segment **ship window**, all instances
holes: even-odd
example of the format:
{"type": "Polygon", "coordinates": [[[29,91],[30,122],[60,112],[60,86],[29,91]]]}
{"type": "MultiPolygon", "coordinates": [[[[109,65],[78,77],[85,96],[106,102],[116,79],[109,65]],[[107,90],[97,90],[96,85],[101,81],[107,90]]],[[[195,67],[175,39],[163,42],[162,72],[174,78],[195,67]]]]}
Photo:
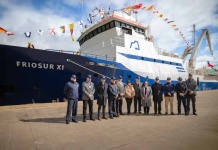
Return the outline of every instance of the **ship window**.
{"type": "Polygon", "coordinates": [[[178,65],[178,63],[175,64],[178,65]]]}
{"type": "Polygon", "coordinates": [[[102,28],[102,32],[106,31],[105,30],[105,26],[103,24],[102,28]]]}
{"type": "Polygon", "coordinates": [[[131,78],[131,75],[128,75],[128,78],[131,78]]]}
{"type": "Polygon", "coordinates": [[[156,62],[156,59],[154,59],[154,62],[156,62]]]}
{"type": "Polygon", "coordinates": [[[116,21],[115,20],[115,25],[116,27],[120,27],[120,22],[116,21]]]}
{"type": "Polygon", "coordinates": [[[93,36],[93,33],[91,31],[89,34],[90,40],[93,36]]]}
{"type": "Polygon", "coordinates": [[[98,66],[106,66],[106,64],[104,63],[97,63],[98,66]]]}
{"type": "Polygon", "coordinates": [[[78,77],[82,76],[81,75],[81,73],[79,72],[75,75],[78,77]]]}
{"type": "Polygon", "coordinates": [[[114,22],[112,20],[110,23],[110,28],[114,28],[114,22]]]}
{"type": "Polygon", "coordinates": [[[101,33],[102,29],[101,31],[101,27],[98,28],[98,33],[101,33]]]}
{"type": "Polygon", "coordinates": [[[164,61],[161,62],[164,63],[164,61]]]}
{"type": "Polygon", "coordinates": [[[138,34],[138,30],[139,30],[136,26],[135,30],[138,34]]]}
{"type": "Polygon", "coordinates": [[[126,24],[126,27],[129,28],[130,28],[130,25],[126,24]]]}
{"type": "Polygon", "coordinates": [[[169,63],[172,64],[172,62],[169,63]]]}
{"type": "Polygon", "coordinates": [[[86,40],[89,40],[89,36],[87,34],[86,36],[86,40]]]}
{"type": "Polygon", "coordinates": [[[97,29],[93,31],[95,37],[96,34],[97,35],[97,29]]]}
{"type": "Polygon", "coordinates": [[[142,60],[144,60],[144,57],[141,57],[142,60]]]}
{"type": "Polygon", "coordinates": [[[86,65],[94,65],[96,63],[92,62],[86,62],[86,65]]]}
{"type": "Polygon", "coordinates": [[[96,73],[95,72],[94,77],[98,77],[98,74],[96,73]]]}
{"type": "Polygon", "coordinates": [[[109,30],[110,28],[109,24],[110,23],[106,24],[106,30],[109,30]]]}
{"type": "Polygon", "coordinates": [[[114,64],[108,64],[108,67],[115,67],[114,64]]]}
{"type": "Polygon", "coordinates": [[[125,23],[121,23],[121,27],[126,27],[126,24],[125,23]]]}
{"type": "Polygon", "coordinates": [[[81,45],[82,43],[80,39],[79,43],[81,47],[81,45]]]}

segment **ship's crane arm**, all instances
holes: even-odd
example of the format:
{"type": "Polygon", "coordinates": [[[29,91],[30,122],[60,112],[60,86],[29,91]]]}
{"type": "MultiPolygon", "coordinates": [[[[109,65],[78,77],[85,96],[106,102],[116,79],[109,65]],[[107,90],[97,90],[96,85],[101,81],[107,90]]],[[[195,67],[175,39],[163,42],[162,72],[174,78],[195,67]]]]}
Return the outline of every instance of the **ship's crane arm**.
{"type": "Polygon", "coordinates": [[[211,44],[210,31],[208,29],[204,29],[199,39],[195,45],[192,51],[192,52],[189,62],[189,67],[191,68],[195,68],[195,62],[198,51],[204,37],[206,34],[206,36],[208,43],[211,55],[213,55],[212,45],[211,44]]]}

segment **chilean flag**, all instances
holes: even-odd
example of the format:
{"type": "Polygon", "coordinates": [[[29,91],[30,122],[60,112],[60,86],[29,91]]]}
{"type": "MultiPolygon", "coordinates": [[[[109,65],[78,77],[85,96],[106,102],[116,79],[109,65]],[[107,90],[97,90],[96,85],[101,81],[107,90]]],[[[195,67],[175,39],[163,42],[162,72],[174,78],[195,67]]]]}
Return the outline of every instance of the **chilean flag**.
{"type": "Polygon", "coordinates": [[[214,66],[208,61],[207,60],[208,66],[209,67],[213,68],[214,66]]]}

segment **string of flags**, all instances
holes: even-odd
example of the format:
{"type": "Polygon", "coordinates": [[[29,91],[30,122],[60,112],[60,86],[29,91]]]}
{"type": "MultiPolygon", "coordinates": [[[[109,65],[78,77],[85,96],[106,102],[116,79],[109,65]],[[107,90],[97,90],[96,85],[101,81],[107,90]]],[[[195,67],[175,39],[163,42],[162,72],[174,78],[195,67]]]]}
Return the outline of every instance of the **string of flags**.
{"type": "MultiPolygon", "coordinates": [[[[8,36],[15,35],[14,33],[10,32],[9,32],[5,29],[1,27],[0,28],[0,33],[2,33],[8,35],[8,36]]],[[[70,24],[69,25],[70,31],[70,35],[73,42],[74,40],[73,34],[74,28],[74,23],[70,24]]],[[[62,34],[63,32],[63,34],[66,33],[66,27],[64,26],[60,26],[59,28],[62,34]]],[[[24,34],[26,38],[30,38],[32,34],[32,32],[24,32],[24,34]]],[[[50,28],[50,32],[49,32],[51,35],[55,35],[56,33],[56,32],[55,28],[50,28]]],[[[43,35],[43,30],[41,29],[39,30],[37,30],[37,34],[40,36],[43,35]]]]}

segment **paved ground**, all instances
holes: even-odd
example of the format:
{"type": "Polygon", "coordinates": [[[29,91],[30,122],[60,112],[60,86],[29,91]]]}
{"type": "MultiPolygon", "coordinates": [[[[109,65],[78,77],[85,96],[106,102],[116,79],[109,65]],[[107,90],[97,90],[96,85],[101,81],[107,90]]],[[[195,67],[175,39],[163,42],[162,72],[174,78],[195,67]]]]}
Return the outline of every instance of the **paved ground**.
{"type": "MultiPolygon", "coordinates": [[[[197,110],[198,116],[190,115],[188,117],[183,115],[179,116],[175,115],[174,116],[168,115],[157,116],[151,115],[147,116],[141,115],[133,115],[129,116],[125,115],[118,118],[93,122],[89,120],[85,123],[82,122],[82,102],[79,103],[79,123],[71,123],[68,125],[65,124],[66,103],[37,104],[33,104],[14,106],[0,106],[0,149],[5,150],[10,149],[15,150],[40,149],[55,149],[59,150],[86,149],[90,150],[105,149],[138,149],[147,150],[151,149],[158,150],[172,149],[181,150],[218,150],[218,91],[205,91],[203,92],[199,92],[197,98],[197,110]]],[[[126,111],[126,103],[123,104],[124,111],[126,111]]],[[[97,111],[96,103],[93,111],[97,111]]],[[[174,111],[176,112],[177,107],[174,107],[174,111]]],[[[174,101],[174,106],[176,106],[176,101],[174,101]]],[[[153,113],[153,107],[150,112],[153,113]]]]}

